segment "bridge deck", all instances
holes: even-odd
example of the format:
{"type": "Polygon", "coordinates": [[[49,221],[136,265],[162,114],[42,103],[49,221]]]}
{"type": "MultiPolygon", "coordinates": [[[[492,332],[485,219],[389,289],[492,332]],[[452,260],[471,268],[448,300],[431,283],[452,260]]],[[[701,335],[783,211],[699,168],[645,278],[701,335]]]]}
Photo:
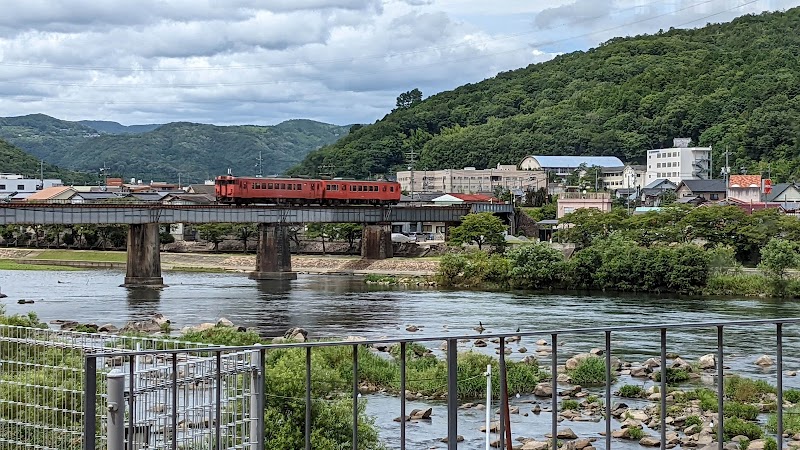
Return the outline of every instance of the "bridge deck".
{"type": "Polygon", "coordinates": [[[378,223],[405,222],[456,222],[471,211],[470,206],[406,206],[384,207],[363,206],[341,207],[310,207],[202,205],[134,204],[73,204],[51,203],[8,203],[0,206],[0,225],[20,224],[37,225],[64,224],[132,224],[155,223],[378,223]]]}

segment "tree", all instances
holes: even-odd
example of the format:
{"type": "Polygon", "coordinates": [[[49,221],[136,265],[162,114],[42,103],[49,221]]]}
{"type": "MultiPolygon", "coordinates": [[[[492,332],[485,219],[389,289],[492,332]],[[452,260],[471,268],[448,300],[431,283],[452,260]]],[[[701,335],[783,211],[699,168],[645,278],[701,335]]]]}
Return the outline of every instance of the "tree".
{"type": "Polygon", "coordinates": [[[243,252],[246,253],[248,248],[248,243],[251,237],[255,234],[256,230],[256,225],[251,223],[246,224],[238,224],[234,226],[234,231],[237,237],[243,244],[243,252]]]}
{"type": "Polygon", "coordinates": [[[477,245],[480,250],[485,245],[492,245],[497,250],[501,250],[505,245],[505,235],[506,227],[498,217],[489,212],[484,213],[470,214],[466,215],[460,225],[451,229],[450,236],[450,240],[453,244],[460,245],[467,243],[473,243],[477,245]]]}
{"type": "Polygon", "coordinates": [[[307,226],[306,236],[313,239],[320,238],[322,246],[322,251],[323,255],[326,254],[325,240],[327,236],[329,238],[336,232],[333,228],[334,224],[312,223],[307,226]]]}
{"type": "Polygon", "coordinates": [[[509,273],[511,286],[519,288],[535,289],[552,287],[554,283],[558,281],[560,272],[559,267],[563,261],[563,255],[546,243],[538,243],[529,245],[524,245],[508,251],[506,255],[510,262],[511,268],[509,273]]]}
{"type": "Polygon", "coordinates": [[[781,239],[771,239],[761,250],[761,261],[758,267],[768,276],[772,278],[776,281],[782,282],[785,278],[789,269],[800,268],[800,247],[797,243],[781,239]]]}
{"type": "Polygon", "coordinates": [[[200,238],[212,243],[214,246],[213,251],[218,253],[218,247],[221,242],[223,242],[224,238],[231,230],[230,224],[212,223],[208,223],[197,226],[200,238]]]}
{"type": "Polygon", "coordinates": [[[342,223],[340,224],[331,224],[330,231],[332,235],[331,239],[340,239],[348,242],[348,253],[351,253],[355,247],[355,241],[361,237],[363,228],[361,224],[351,223],[342,223]]]}
{"type": "Polygon", "coordinates": [[[413,89],[413,90],[402,93],[397,97],[396,106],[396,110],[407,109],[416,104],[422,101],[422,92],[417,88],[413,89]]]}

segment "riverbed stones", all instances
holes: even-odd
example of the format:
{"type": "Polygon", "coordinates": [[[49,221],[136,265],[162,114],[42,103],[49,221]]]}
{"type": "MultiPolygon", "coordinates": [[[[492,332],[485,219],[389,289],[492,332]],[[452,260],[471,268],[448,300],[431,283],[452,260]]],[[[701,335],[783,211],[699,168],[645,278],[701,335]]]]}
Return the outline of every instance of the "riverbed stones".
{"type": "MultiPolygon", "coordinates": [[[[500,421],[490,422],[489,432],[494,433],[500,432],[499,431],[500,425],[500,421]]],[[[487,426],[483,425],[480,427],[480,431],[484,433],[486,432],[486,427],[487,426]]]]}
{"type": "Polygon", "coordinates": [[[660,445],[660,440],[651,436],[645,436],[639,440],[639,444],[643,446],[651,447],[655,447],[660,445]]]}
{"type": "Polygon", "coordinates": [[[559,428],[557,431],[557,435],[555,436],[559,439],[576,439],[577,437],[576,433],[570,428],[569,427],[565,427],[563,428],[559,428]]]}
{"type": "Polygon", "coordinates": [[[580,365],[578,364],[594,356],[590,353],[580,353],[568,359],[565,363],[565,368],[568,370],[573,370],[577,368],[580,365]]]}
{"type": "Polygon", "coordinates": [[[411,332],[415,332],[419,331],[419,327],[418,327],[414,325],[409,325],[406,327],[406,331],[411,332]]]}
{"type": "Polygon", "coordinates": [[[773,360],[770,356],[766,355],[763,355],[756,359],[755,364],[762,367],[768,367],[773,365],[774,364],[773,360]]]}
{"type": "Polygon", "coordinates": [[[517,351],[520,353],[525,353],[527,352],[527,348],[523,346],[520,346],[517,351]]]}
{"type": "MultiPolygon", "coordinates": [[[[463,442],[464,440],[464,436],[462,435],[457,435],[456,440],[458,442],[463,442]]],[[[440,439],[440,442],[447,443],[448,441],[448,437],[445,437],[440,439]]]]}
{"type": "Polygon", "coordinates": [[[714,369],[716,366],[716,360],[715,355],[711,354],[707,354],[700,357],[698,361],[699,368],[704,370],[709,369],[714,369]]]}
{"type": "Polygon", "coordinates": [[[305,329],[298,327],[293,327],[286,331],[283,337],[286,341],[291,342],[306,342],[308,333],[305,329]]]}
{"type": "Polygon", "coordinates": [[[216,326],[229,327],[234,327],[234,323],[228,319],[224,317],[222,317],[217,321],[216,326]]]}
{"type": "Polygon", "coordinates": [[[672,369],[683,370],[687,371],[688,372],[692,372],[692,366],[686,361],[679,357],[676,357],[671,366],[672,369]]]}
{"type": "Polygon", "coordinates": [[[534,395],[538,397],[552,397],[552,387],[550,383],[541,382],[536,385],[534,389],[534,395]]]}
{"type": "Polygon", "coordinates": [[[126,323],[120,331],[123,333],[129,332],[140,333],[153,333],[162,331],[161,325],[157,321],[152,318],[140,321],[130,321],[126,323]]]}
{"type": "Polygon", "coordinates": [[[473,344],[474,347],[487,347],[488,343],[481,339],[476,339],[473,344]]]}
{"type": "Polygon", "coordinates": [[[98,327],[98,332],[116,333],[118,332],[118,328],[112,324],[111,323],[107,323],[98,327]]]}
{"type": "Polygon", "coordinates": [[[525,442],[521,448],[523,450],[548,450],[550,445],[549,441],[542,441],[530,440],[525,442]]]}

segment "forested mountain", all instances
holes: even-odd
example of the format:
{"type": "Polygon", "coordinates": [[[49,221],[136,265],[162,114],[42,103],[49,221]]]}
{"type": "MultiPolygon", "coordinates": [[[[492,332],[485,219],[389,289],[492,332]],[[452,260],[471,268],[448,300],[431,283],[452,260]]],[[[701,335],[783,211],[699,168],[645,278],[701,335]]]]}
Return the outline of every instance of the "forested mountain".
{"type": "Polygon", "coordinates": [[[725,24],[716,24],[693,30],[669,30],[650,35],[613,39],[587,52],[575,52],[433,96],[422,101],[408,101],[409,95],[398,99],[398,108],[376,123],[356,130],[336,143],[309,154],[291,174],[315,174],[320,166],[335,165],[337,175],[361,177],[407,167],[406,155],[413,149],[417,154],[417,169],[461,168],[465,166],[490,167],[500,163],[518,163],[526,154],[615,155],[626,161],[644,162],[647,149],[670,147],[674,137],[691,137],[695,144],[714,146],[715,173],[719,173],[725,148],[731,152],[733,170],[757,173],[771,163],[772,176],[782,182],[800,174],[800,7],[786,12],[744,16],[725,24]]]}
{"type": "Polygon", "coordinates": [[[179,173],[183,182],[199,182],[226,173],[229,168],[237,175],[255,175],[258,156],[262,152],[264,175],[281,173],[304,158],[307,153],[324,145],[332,143],[348,132],[349,127],[333,125],[307,120],[290,120],[274,126],[219,126],[189,123],[170,123],[144,133],[106,134],[79,123],[60,120],[41,114],[27,116],[0,118],[0,139],[4,139],[33,155],[55,165],[76,170],[97,172],[105,164],[113,175],[150,181],[155,180],[177,181],[179,173]]]}
{"type": "Polygon", "coordinates": [[[0,140],[0,172],[25,175],[30,178],[38,178],[41,174],[40,169],[43,168],[44,178],[60,178],[66,184],[94,184],[99,181],[98,177],[94,174],[79,173],[59,168],[46,162],[42,168],[38,159],[18,148],[1,139],[0,140]]]}
{"type": "Polygon", "coordinates": [[[111,121],[81,120],[83,121],[78,121],[79,124],[84,125],[101,133],[112,134],[133,134],[151,131],[161,126],[161,124],[153,124],[133,125],[127,126],[111,121]]]}

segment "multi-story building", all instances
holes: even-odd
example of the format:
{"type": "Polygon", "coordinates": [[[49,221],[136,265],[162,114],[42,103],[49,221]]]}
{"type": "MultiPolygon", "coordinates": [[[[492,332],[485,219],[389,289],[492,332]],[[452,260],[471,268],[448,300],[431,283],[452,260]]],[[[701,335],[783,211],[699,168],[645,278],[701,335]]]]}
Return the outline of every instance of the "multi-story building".
{"type": "Polygon", "coordinates": [[[556,177],[564,179],[582,167],[590,168],[595,166],[598,167],[624,167],[622,161],[616,157],[610,156],[563,156],[541,155],[529,155],[524,158],[520,164],[520,168],[524,170],[532,170],[543,171],[556,177]]]}
{"type": "Polygon", "coordinates": [[[646,173],[646,166],[642,165],[634,165],[628,164],[628,165],[617,167],[603,167],[601,171],[602,185],[606,190],[615,191],[621,189],[630,189],[643,188],[645,184],[644,181],[646,173]]]}
{"type": "Polygon", "coordinates": [[[26,198],[32,194],[46,188],[59,186],[63,185],[62,180],[58,179],[34,179],[26,178],[22,175],[16,174],[8,174],[4,173],[0,175],[0,197],[8,197],[9,195],[14,194],[13,198],[18,199],[26,198]]]}
{"type": "Polygon", "coordinates": [[[651,150],[647,151],[647,167],[645,185],[659,179],[666,179],[676,184],[684,180],[707,179],[712,179],[711,162],[712,147],[689,147],[691,140],[687,138],[674,138],[673,143],[673,148],[651,150]]]}
{"type": "Polygon", "coordinates": [[[400,184],[403,191],[409,193],[443,192],[450,193],[492,193],[497,186],[512,190],[517,189],[521,190],[547,188],[546,174],[542,171],[532,170],[519,170],[516,165],[506,165],[498,164],[496,168],[488,169],[477,169],[473,167],[466,167],[462,169],[427,170],[401,171],[397,172],[397,180],[400,184]]]}

